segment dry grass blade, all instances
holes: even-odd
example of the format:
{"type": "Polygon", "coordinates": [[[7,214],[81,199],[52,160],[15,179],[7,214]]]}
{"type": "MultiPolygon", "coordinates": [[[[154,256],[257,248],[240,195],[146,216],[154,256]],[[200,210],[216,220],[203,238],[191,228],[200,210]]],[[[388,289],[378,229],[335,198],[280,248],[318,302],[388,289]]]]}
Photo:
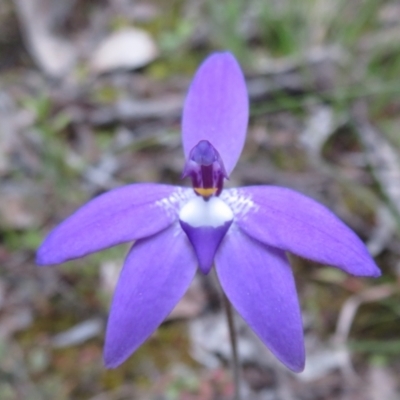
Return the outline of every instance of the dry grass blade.
{"type": "Polygon", "coordinates": [[[74,64],[77,56],[75,47],[65,39],[54,34],[53,28],[56,24],[57,15],[59,14],[58,8],[62,7],[61,15],[64,11],[63,4],[72,2],[60,2],[44,0],[32,0],[28,1],[20,0],[14,0],[15,7],[20,21],[20,27],[26,42],[29,52],[43,72],[51,77],[60,78],[69,71],[74,64]]]}
{"type": "Polygon", "coordinates": [[[364,151],[368,162],[376,179],[393,210],[394,210],[398,220],[400,219],[400,159],[396,151],[391,144],[379,130],[372,126],[367,117],[366,103],[358,102],[353,110],[353,120],[360,139],[364,147],[364,151]]]}
{"type": "Polygon", "coordinates": [[[366,303],[375,302],[389,297],[397,291],[398,291],[398,287],[394,284],[385,284],[369,288],[350,297],[344,304],[340,312],[333,340],[336,345],[344,345],[346,342],[354,319],[358,309],[362,304],[366,303]]]}

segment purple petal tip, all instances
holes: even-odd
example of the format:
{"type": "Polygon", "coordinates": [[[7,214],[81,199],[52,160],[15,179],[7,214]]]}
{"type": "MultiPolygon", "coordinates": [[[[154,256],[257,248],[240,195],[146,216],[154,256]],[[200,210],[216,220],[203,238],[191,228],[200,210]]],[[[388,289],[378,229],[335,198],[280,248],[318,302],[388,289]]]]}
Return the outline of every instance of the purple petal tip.
{"type": "Polygon", "coordinates": [[[304,371],[305,365],[305,359],[303,359],[303,361],[298,363],[290,364],[286,363],[285,365],[292,371],[296,373],[300,373],[304,371]]]}
{"type": "Polygon", "coordinates": [[[107,368],[116,368],[121,364],[149,338],[172,310],[187,290],[196,272],[196,263],[195,256],[187,241],[184,233],[174,225],[150,238],[138,240],[129,253],[121,272],[113,298],[107,325],[104,349],[104,363],[107,368]]]}
{"type": "Polygon", "coordinates": [[[260,186],[256,187],[247,187],[236,191],[236,196],[249,204],[244,214],[236,215],[239,227],[250,236],[270,246],[294,253],[299,256],[341,269],[348,273],[356,276],[373,277],[379,277],[381,273],[365,245],[356,234],[326,207],[312,199],[290,189],[271,186],[260,186]]]}
{"type": "Polygon", "coordinates": [[[121,365],[129,356],[121,359],[121,358],[114,359],[114,357],[106,352],[105,352],[103,356],[103,360],[104,366],[108,369],[115,369],[121,365]]]}
{"type": "Polygon", "coordinates": [[[234,307],[260,339],[281,362],[294,372],[300,372],[304,369],[305,354],[301,313],[298,301],[294,278],[288,260],[283,251],[266,246],[243,233],[239,230],[232,230],[227,236],[216,255],[216,271],[221,285],[226,295],[234,307]]]}
{"type": "Polygon", "coordinates": [[[132,184],[115,189],[92,199],[50,232],[37,252],[36,261],[38,265],[47,265],[58,264],[123,243],[150,236],[164,229],[174,222],[177,217],[177,208],[178,200],[184,198],[192,190],[183,190],[179,187],[157,184],[132,184]]]}
{"type": "Polygon", "coordinates": [[[48,263],[47,263],[45,258],[41,253],[40,249],[39,249],[36,254],[35,263],[38,266],[45,266],[50,264],[48,263]]]}
{"type": "Polygon", "coordinates": [[[63,262],[63,260],[59,261],[57,261],[57,253],[56,251],[54,255],[51,251],[49,253],[49,250],[46,245],[46,240],[42,245],[37,251],[35,261],[36,265],[41,266],[47,266],[52,265],[59,264],[63,262]]]}
{"type": "Polygon", "coordinates": [[[371,269],[372,269],[371,272],[363,276],[369,277],[378,278],[382,275],[382,274],[381,270],[374,264],[371,269]]]}

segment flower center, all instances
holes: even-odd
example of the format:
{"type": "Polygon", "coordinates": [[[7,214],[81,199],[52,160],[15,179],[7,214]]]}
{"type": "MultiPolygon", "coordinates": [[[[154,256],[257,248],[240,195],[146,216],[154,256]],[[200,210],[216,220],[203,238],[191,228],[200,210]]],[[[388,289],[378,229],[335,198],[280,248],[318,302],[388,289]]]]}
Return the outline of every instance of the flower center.
{"type": "Polygon", "coordinates": [[[224,178],[228,179],[222,160],[217,150],[212,146],[210,142],[206,140],[201,140],[191,151],[183,171],[182,178],[189,176],[191,177],[194,190],[197,195],[203,197],[206,201],[212,196],[219,196],[222,190],[224,178]]]}
{"type": "Polygon", "coordinates": [[[206,227],[219,228],[227,223],[231,223],[233,219],[233,213],[231,209],[224,201],[219,198],[215,197],[207,201],[199,197],[190,200],[180,209],[179,218],[180,221],[189,225],[193,228],[206,227]]]}

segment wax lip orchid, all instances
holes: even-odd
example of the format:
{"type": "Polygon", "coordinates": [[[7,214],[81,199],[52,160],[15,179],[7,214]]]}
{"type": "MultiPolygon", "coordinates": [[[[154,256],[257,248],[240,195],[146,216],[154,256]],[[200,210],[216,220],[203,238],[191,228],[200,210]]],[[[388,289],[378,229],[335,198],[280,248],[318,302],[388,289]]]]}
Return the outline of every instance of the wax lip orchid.
{"type": "Polygon", "coordinates": [[[135,241],[126,258],[113,298],[106,333],[104,359],[107,367],[116,367],[126,360],[150,335],[160,325],[189,287],[198,266],[206,275],[214,263],[221,286],[227,297],[237,311],[278,359],[293,371],[302,371],[305,357],[301,316],[293,275],[285,252],[291,252],[308,259],[339,268],[353,275],[378,277],[380,271],[357,235],[324,206],[305,196],[287,188],[272,186],[257,186],[223,190],[223,184],[233,169],[243,148],[248,122],[248,97],[244,78],[238,63],[229,52],[211,54],[199,68],[191,85],[184,105],[182,127],[183,146],[186,159],[183,175],[192,179],[193,188],[148,183],[127,185],[103,194],[87,203],[52,231],[38,250],[37,261],[38,265],[58,264],[124,242],[135,241]]]}

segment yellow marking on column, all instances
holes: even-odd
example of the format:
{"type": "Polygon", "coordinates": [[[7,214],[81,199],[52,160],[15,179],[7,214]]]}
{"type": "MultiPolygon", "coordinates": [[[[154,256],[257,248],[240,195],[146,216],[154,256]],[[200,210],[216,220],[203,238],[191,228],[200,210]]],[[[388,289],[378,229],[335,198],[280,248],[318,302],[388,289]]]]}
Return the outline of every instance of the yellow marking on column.
{"type": "Polygon", "coordinates": [[[205,197],[209,197],[216,193],[217,192],[217,188],[194,188],[195,192],[201,196],[205,197]]]}

